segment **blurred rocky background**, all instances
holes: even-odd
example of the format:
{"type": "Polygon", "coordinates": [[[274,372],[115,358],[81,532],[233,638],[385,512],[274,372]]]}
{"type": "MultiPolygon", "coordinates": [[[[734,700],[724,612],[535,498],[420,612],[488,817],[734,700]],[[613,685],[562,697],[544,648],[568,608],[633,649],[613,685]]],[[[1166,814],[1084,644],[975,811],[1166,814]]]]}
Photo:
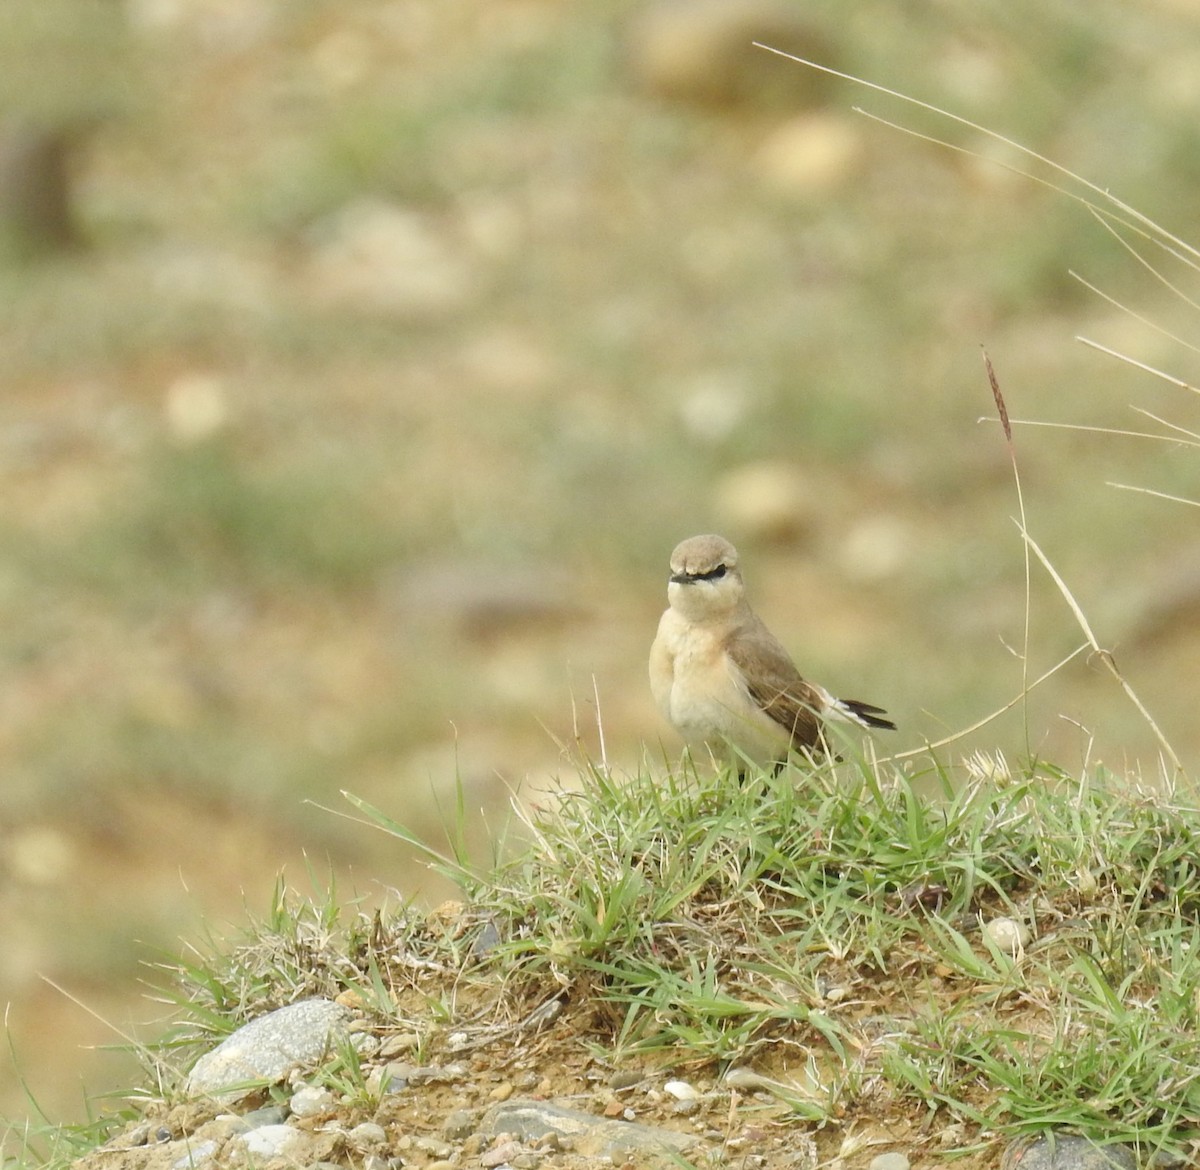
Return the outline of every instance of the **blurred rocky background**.
{"type": "MultiPolygon", "coordinates": [[[[0,1086],[6,1116],[83,1117],[90,1095],[128,1083],[133,1066],[111,1029],[154,1035],[153,964],[266,909],[278,870],[302,888],[336,879],[340,896],[441,898],[447,892],[393,842],[340,816],[349,789],[438,841],[460,783],[475,835],[564,774],[575,746],[627,768],[678,750],[654,713],[643,677],[672,545],[687,534],[718,529],[741,546],[755,604],[812,676],[887,707],[903,729],[888,744],[913,749],[1000,707],[1018,693],[1025,589],[1010,469],[978,349],[989,350],[1015,417],[1143,431],[1135,406],[1196,429],[1196,398],[1076,342],[1082,334],[1196,384],[1197,313],[1075,202],[1011,172],[1017,152],[973,130],[750,47],[759,40],[953,110],[1079,172],[1194,244],[1200,244],[1200,9],[1186,0],[982,0],[978,3],[808,0],[4,0],[0,28],[0,966],[11,1048],[0,1086]],[[948,153],[855,112],[855,106],[968,148],[948,153]],[[1072,269],[1137,316],[1073,280],[1072,269]]],[[[1193,687],[1200,644],[1200,539],[1194,508],[1106,487],[1112,480],[1197,498],[1196,450],[1089,432],[1017,428],[1030,525],[1182,755],[1195,764],[1200,748],[1193,687]]],[[[982,746],[1157,775],[1157,743],[1100,669],[1081,658],[1030,698],[1027,745],[1020,707],[945,756],[982,746]]],[[[1082,640],[1053,586],[1034,569],[1031,674],[1040,673],[1082,640]]],[[[1196,273],[1129,232],[1126,238],[1193,299],[1196,273]]]]}

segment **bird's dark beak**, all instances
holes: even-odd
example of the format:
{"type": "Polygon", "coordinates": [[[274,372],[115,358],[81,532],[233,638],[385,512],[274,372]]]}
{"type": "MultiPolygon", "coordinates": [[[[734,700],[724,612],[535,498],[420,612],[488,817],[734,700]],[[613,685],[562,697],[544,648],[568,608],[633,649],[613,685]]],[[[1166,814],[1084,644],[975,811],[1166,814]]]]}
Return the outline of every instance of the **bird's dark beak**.
{"type": "Polygon", "coordinates": [[[671,575],[669,579],[670,583],[685,584],[691,582],[693,578],[688,573],[676,573],[671,575]]]}

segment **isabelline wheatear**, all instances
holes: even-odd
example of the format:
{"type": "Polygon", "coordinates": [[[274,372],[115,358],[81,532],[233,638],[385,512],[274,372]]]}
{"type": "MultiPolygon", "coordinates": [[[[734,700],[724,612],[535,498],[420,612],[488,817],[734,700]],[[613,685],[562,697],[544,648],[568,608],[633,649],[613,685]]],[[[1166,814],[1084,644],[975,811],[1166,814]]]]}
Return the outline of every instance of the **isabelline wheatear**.
{"type": "Polygon", "coordinates": [[[883,709],[857,700],[837,699],[823,688],[804,680],[785,650],[748,605],[735,547],[717,535],[701,535],[682,541],[671,555],[668,589],[669,606],[662,616],[650,655],[650,683],[657,705],[690,746],[717,752],[733,747],[742,756],[762,766],[784,762],[792,749],[812,755],[826,750],[822,726],[826,720],[839,720],[870,728],[895,729],[883,709]]]}

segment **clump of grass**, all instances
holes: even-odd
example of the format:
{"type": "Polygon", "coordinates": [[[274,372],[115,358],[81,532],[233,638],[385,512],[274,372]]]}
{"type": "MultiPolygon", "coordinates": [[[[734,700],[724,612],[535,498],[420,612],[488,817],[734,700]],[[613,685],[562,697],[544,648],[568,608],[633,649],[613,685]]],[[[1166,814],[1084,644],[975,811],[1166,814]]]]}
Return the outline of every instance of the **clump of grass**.
{"type": "MultiPolygon", "coordinates": [[[[603,1029],[588,1039],[617,1061],[635,1054],[726,1069],[756,1063],[772,1071],[798,1119],[831,1124],[880,1105],[967,1125],[981,1138],[1066,1127],[1101,1142],[1121,1140],[1156,1147],[1200,1138],[1200,1086],[1180,1061],[1193,1034],[1200,977],[1200,875],[1193,861],[1200,838],[1200,810],[1102,773],[1076,779],[1042,764],[1011,776],[1001,765],[954,788],[943,764],[926,761],[948,794],[937,804],[913,794],[913,773],[862,762],[739,781],[734,774],[644,770],[619,782],[601,768],[586,767],[579,786],[526,815],[529,844],[493,869],[475,870],[454,856],[438,855],[434,864],[461,883],[474,908],[504,939],[477,963],[516,987],[597,1003],[603,1029]],[[991,943],[979,927],[999,916],[1017,919],[1033,933],[1016,955],[991,943]]],[[[408,832],[373,812],[379,823],[411,842],[408,832]]]]}
{"type": "MultiPolygon", "coordinates": [[[[473,865],[462,847],[463,825],[451,827],[449,852],[421,845],[433,864],[462,887],[463,903],[429,914],[342,904],[333,888],[301,900],[279,883],[267,913],[229,947],[215,942],[171,967],[178,1024],[146,1058],[151,1074],[140,1104],[175,1100],[193,1056],[250,1017],[309,995],[350,997],[376,1032],[414,1031],[421,1039],[414,1058],[438,1062],[472,1029],[500,1036],[518,1020],[553,1029],[557,1011],[572,1009],[557,1043],[607,1063],[709,1071],[730,1094],[747,1083],[768,1093],[778,1121],[845,1130],[879,1119],[954,1130],[960,1149],[1053,1128],[1148,1149],[1178,1149],[1200,1139],[1200,1080],[1187,1057],[1200,1019],[1200,807],[1100,771],[1074,777],[1042,763],[1014,771],[998,756],[951,769],[930,754],[921,767],[859,759],[739,779],[735,772],[647,766],[624,778],[585,761],[571,781],[522,813],[524,840],[501,859],[473,865]],[[1003,916],[1025,926],[1024,943],[993,942],[988,924],[1003,916]],[[913,783],[934,781],[942,799],[918,797],[913,783]]],[[[369,1103],[373,1084],[358,1057],[335,1051],[318,1075],[352,1099],[369,1103]]],[[[371,822],[411,844],[415,834],[356,799],[371,822]]]]}

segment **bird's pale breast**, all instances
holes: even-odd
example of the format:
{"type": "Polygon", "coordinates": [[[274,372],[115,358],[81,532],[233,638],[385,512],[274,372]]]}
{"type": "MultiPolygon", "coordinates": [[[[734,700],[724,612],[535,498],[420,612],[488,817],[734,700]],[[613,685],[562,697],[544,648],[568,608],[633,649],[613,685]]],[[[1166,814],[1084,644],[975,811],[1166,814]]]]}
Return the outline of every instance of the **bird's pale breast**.
{"type": "Polygon", "coordinates": [[[690,622],[669,608],[660,621],[652,680],[655,699],[662,712],[689,743],[719,746],[720,739],[733,743],[751,757],[769,760],[787,749],[788,735],[765,715],[750,696],[739,670],[727,655],[722,638],[709,626],[690,622]]]}

